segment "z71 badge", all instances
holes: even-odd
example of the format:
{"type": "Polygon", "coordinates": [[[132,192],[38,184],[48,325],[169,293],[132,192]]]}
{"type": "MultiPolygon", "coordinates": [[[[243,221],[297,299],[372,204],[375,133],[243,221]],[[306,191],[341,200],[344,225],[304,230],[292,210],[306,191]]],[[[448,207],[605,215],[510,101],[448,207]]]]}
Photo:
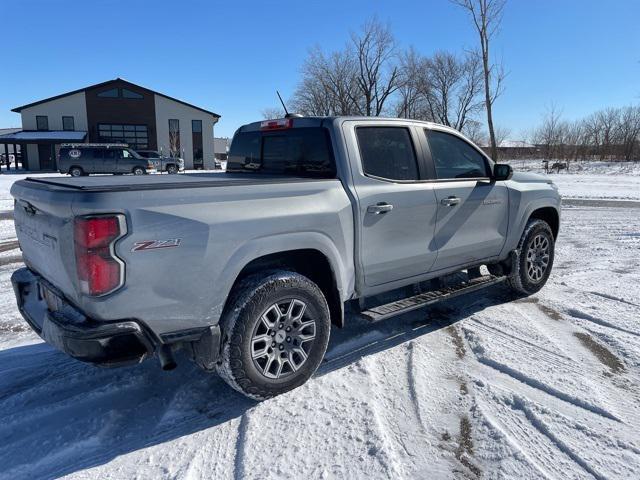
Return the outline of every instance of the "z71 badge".
{"type": "Polygon", "coordinates": [[[133,247],[131,251],[133,252],[151,250],[169,248],[178,247],[182,241],[179,237],[175,239],[161,240],[153,240],[136,242],[133,247]]]}

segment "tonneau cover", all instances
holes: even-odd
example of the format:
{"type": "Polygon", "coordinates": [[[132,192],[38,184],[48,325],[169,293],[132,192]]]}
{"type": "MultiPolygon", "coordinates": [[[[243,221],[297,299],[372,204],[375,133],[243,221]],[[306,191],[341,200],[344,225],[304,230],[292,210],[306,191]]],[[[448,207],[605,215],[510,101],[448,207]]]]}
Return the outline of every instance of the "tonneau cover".
{"type": "Polygon", "coordinates": [[[91,192],[131,191],[140,190],[151,190],[185,188],[196,188],[241,185],[300,182],[301,181],[315,181],[320,179],[286,176],[276,176],[261,174],[201,173],[175,175],[111,176],[106,175],[82,177],[27,177],[26,181],[30,182],[31,186],[46,189],[67,189],[91,192]]]}

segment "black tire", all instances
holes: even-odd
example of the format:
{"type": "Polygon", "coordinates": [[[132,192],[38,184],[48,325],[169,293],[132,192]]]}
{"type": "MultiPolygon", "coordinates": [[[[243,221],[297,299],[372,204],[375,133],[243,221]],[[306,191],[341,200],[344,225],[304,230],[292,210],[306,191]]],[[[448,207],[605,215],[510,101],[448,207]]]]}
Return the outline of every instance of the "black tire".
{"type": "MultiPolygon", "coordinates": [[[[249,276],[236,287],[222,317],[223,346],[218,369],[219,374],[232,388],[255,400],[264,400],[291,390],[305,383],[317,369],[323,358],[328,344],[331,326],[328,305],[322,292],[316,284],[302,275],[287,271],[271,271],[249,276]],[[282,309],[291,311],[304,303],[299,319],[305,326],[295,327],[295,321],[288,324],[282,309]],[[297,332],[302,332],[305,327],[309,337],[311,322],[313,326],[314,338],[298,344],[297,332]],[[297,352],[283,351],[286,347],[298,350],[304,347],[306,357],[296,368],[292,367],[302,358],[297,352]],[[275,375],[269,367],[277,361],[280,378],[270,378],[266,375],[275,375]],[[266,326],[273,316],[274,308],[278,309],[275,314],[274,329],[270,331],[266,326]],[[271,344],[257,339],[262,336],[274,339],[271,344]],[[265,355],[254,359],[261,345],[265,355]],[[283,333],[287,327],[292,329],[290,334],[283,333]],[[286,334],[294,336],[293,343],[289,343],[291,338],[286,334]],[[287,363],[289,371],[285,372],[287,363]]],[[[289,315],[290,321],[295,315],[289,315]]]]}
{"type": "Polygon", "coordinates": [[[550,226],[545,221],[538,219],[529,219],[516,250],[516,257],[513,262],[512,269],[507,279],[507,284],[515,291],[521,294],[530,295],[540,290],[545,284],[551,272],[553,264],[555,243],[553,233],[550,226]],[[545,256],[543,248],[535,245],[547,245],[546,256],[546,265],[543,260],[545,256]]]}
{"type": "Polygon", "coordinates": [[[176,174],[178,173],[178,169],[176,165],[171,164],[166,167],[167,174],[176,174]]]}
{"type": "Polygon", "coordinates": [[[145,169],[139,166],[135,166],[132,171],[133,175],[143,175],[146,173],[145,169]]]}
{"type": "Polygon", "coordinates": [[[79,177],[84,175],[84,172],[82,168],[77,166],[74,166],[70,168],[69,171],[70,176],[75,177],[79,177]]]}

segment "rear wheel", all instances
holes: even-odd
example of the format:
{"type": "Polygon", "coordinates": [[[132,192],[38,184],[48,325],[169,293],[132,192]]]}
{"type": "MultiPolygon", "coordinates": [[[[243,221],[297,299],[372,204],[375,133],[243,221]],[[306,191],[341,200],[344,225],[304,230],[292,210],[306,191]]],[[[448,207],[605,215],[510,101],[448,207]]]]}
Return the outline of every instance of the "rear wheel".
{"type": "Polygon", "coordinates": [[[231,387],[256,400],[263,400],[288,391],[305,383],[319,366],[327,347],[330,333],[330,317],[326,300],[318,286],[307,278],[296,273],[284,271],[276,271],[265,274],[252,275],[240,283],[221,321],[224,338],[221,361],[217,369],[220,375],[231,387]]]}
{"type": "Polygon", "coordinates": [[[69,168],[69,174],[73,177],[78,177],[83,176],[84,173],[82,168],[76,166],[69,168]]]}
{"type": "Polygon", "coordinates": [[[553,264],[555,243],[551,228],[545,221],[538,219],[530,219],[526,226],[516,251],[517,255],[508,278],[508,284],[514,290],[527,296],[540,290],[546,282],[551,272],[553,264]]]}
{"type": "Polygon", "coordinates": [[[146,170],[141,167],[138,166],[133,168],[132,173],[135,175],[143,175],[147,172],[144,171],[146,170]]]}
{"type": "Polygon", "coordinates": [[[176,165],[171,164],[166,167],[166,171],[170,174],[177,174],[178,170],[176,165]]]}

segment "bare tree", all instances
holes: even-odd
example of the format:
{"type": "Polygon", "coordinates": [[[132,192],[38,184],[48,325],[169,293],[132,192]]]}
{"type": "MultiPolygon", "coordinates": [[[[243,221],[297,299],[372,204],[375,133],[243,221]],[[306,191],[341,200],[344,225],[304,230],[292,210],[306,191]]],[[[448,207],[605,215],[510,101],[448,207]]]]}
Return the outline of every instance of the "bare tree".
{"type": "Polygon", "coordinates": [[[542,125],[533,132],[533,142],[541,146],[543,150],[543,157],[546,159],[551,159],[555,153],[555,148],[559,142],[559,128],[561,121],[561,113],[558,109],[555,104],[551,104],[547,109],[543,117],[542,125]]]}
{"type": "Polygon", "coordinates": [[[180,157],[181,149],[180,135],[179,124],[177,120],[169,120],[169,144],[170,156],[175,158],[180,157]]]}
{"type": "Polygon", "coordinates": [[[495,135],[492,110],[493,104],[502,91],[504,76],[504,72],[501,66],[490,61],[490,42],[500,25],[506,0],[450,0],[456,4],[465,9],[471,17],[479,37],[484,76],[485,104],[492,157],[497,158],[497,145],[495,135]]]}
{"type": "Polygon", "coordinates": [[[351,41],[356,61],[357,72],[356,77],[357,81],[359,98],[354,98],[354,103],[361,105],[361,114],[368,116],[380,116],[388,99],[400,87],[400,81],[398,68],[395,64],[396,54],[396,46],[394,37],[389,27],[380,23],[377,19],[373,19],[364,24],[359,34],[352,34],[351,41]]]}
{"type": "Polygon", "coordinates": [[[483,104],[480,98],[482,79],[479,61],[477,55],[467,54],[463,60],[450,53],[444,52],[438,52],[432,58],[428,60],[422,73],[421,91],[425,96],[431,117],[438,122],[461,131],[471,116],[480,110],[483,104]]]}
{"type": "Polygon", "coordinates": [[[503,126],[495,126],[495,133],[496,143],[498,147],[504,147],[512,132],[510,128],[503,126]]]}
{"type": "Polygon", "coordinates": [[[356,67],[353,54],[347,50],[334,52],[327,56],[317,47],[311,51],[302,69],[302,79],[295,92],[292,105],[293,109],[302,114],[326,116],[331,115],[351,115],[360,113],[360,107],[357,103],[358,97],[358,88],[356,80],[356,67]]]}
{"type": "Polygon", "coordinates": [[[282,108],[274,107],[270,107],[262,110],[262,115],[264,119],[275,119],[282,118],[285,116],[285,112],[282,108]]]}
{"type": "Polygon", "coordinates": [[[486,133],[483,129],[482,123],[476,120],[470,120],[466,122],[462,131],[472,142],[481,147],[487,145],[487,137],[486,133]]]}
{"type": "Polygon", "coordinates": [[[619,136],[619,140],[622,147],[624,160],[629,161],[635,159],[634,154],[638,149],[638,143],[640,143],[640,106],[629,106],[622,109],[620,117],[619,136]]]}
{"type": "Polygon", "coordinates": [[[421,77],[425,74],[427,60],[412,47],[400,56],[399,81],[398,95],[399,99],[395,107],[395,112],[398,117],[427,120],[434,120],[431,116],[425,113],[426,111],[424,103],[424,86],[421,81],[421,77]]]}
{"type": "Polygon", "coordinates": [[[566,146],[566,154],[565,159],[568,161],[572,161],[576,162],[580,157],[586,155],[586,152],[584,148],[585,138],[585,132],[583,122],[579,121],[574,121],[572,122],[566,122],[563,128],[564,138],[564,142],[566,146]]]}
{"type": "Polygon", "coordinates": [[[400,88],[400,76],[398,67],[395,41],[390,29],[374,18],[365,24],[360,32],[351,34],[351,40],[343,50],[326,54],[318,47],[310,51],[309,55],[302,68],[302,79],[293,97],[293,107],[301,113],[309,115],[356,115],[377,116],[381,115],[390,98],[400,88]]]}

